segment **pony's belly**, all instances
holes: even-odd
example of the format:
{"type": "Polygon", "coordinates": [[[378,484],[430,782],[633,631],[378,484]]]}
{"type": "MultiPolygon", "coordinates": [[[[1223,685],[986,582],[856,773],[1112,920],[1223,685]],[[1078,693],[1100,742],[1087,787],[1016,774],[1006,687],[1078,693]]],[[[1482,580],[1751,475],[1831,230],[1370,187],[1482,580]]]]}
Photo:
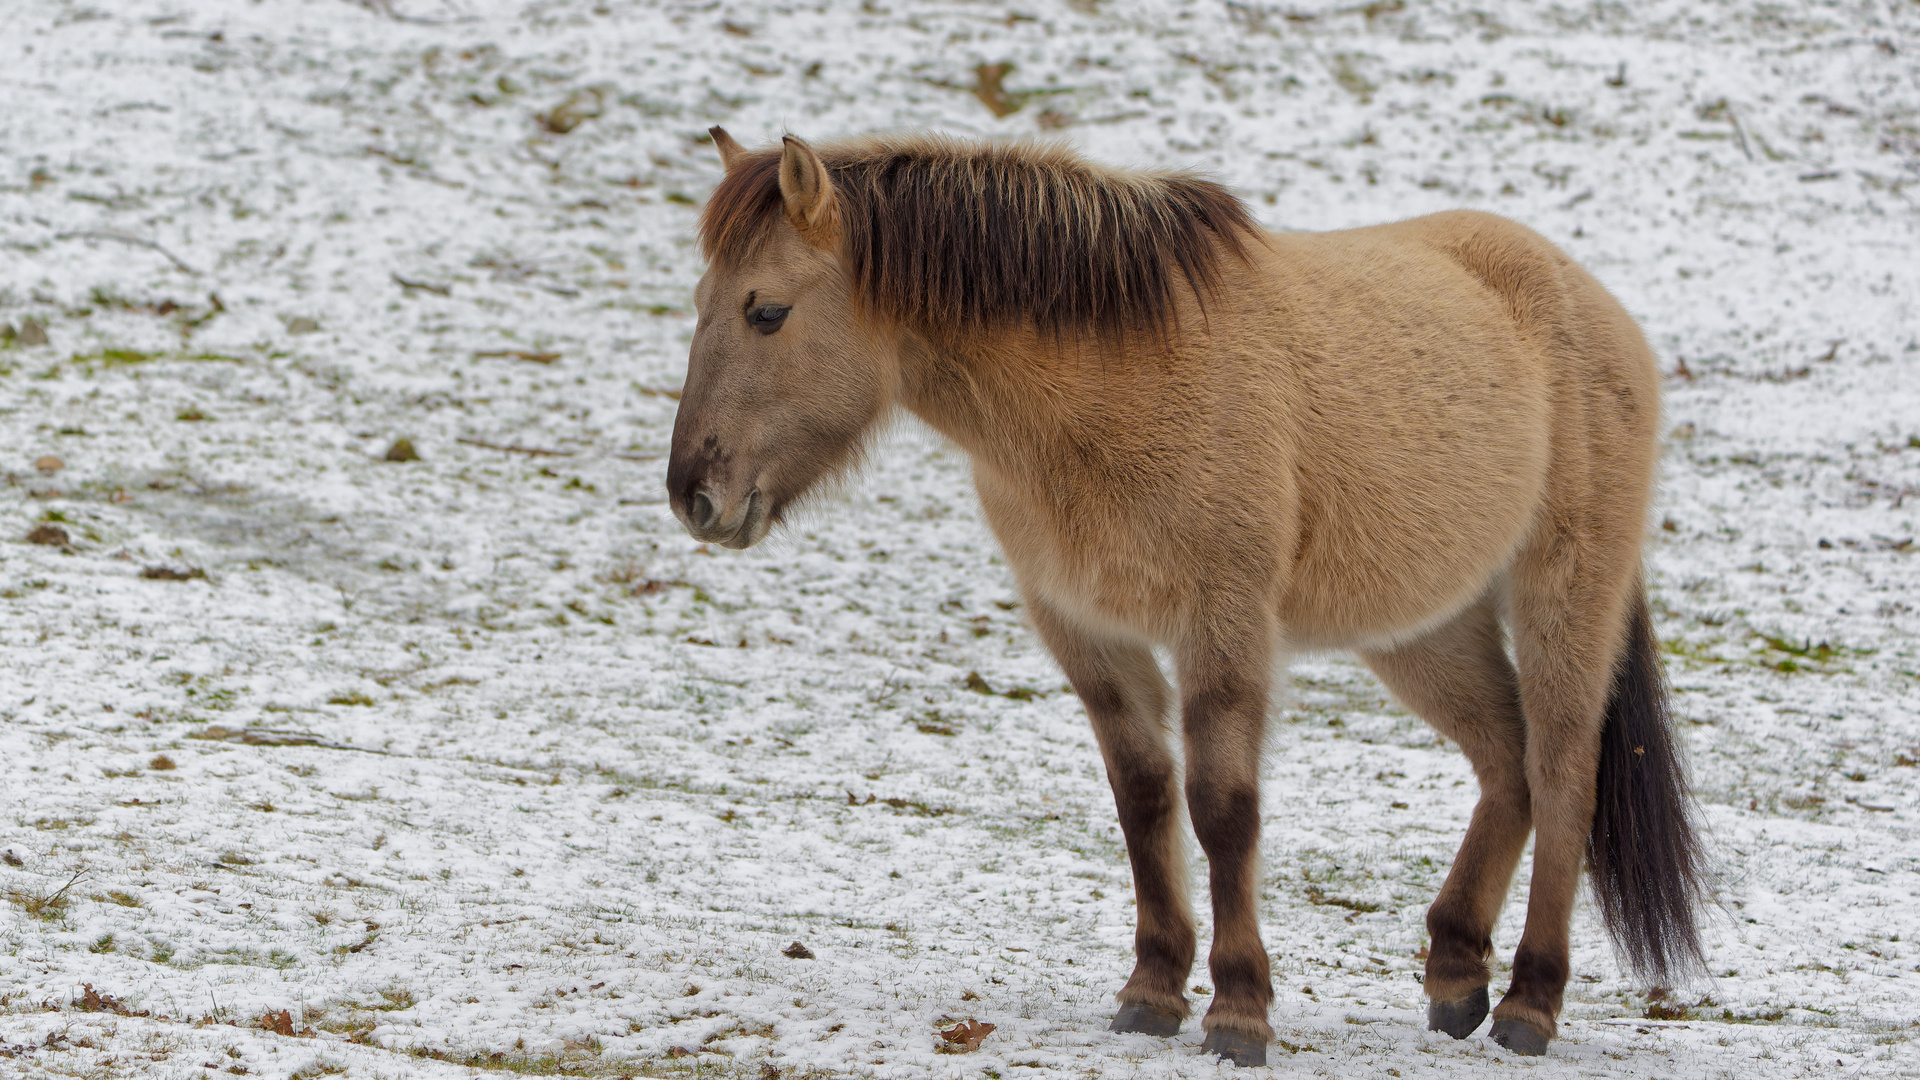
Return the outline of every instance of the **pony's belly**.
{"type": "Polygon", "coordinates": [[[1357,519],[1315,521],[1310,546],[1302,552],[1288,581],[1279,613],[1291,644],[1304,649],[1368,649],[1410,639],[1442,623],[1484,594],[1508,566],[1530,532],[1545,489],[1543,452],[1536,469],[1511,473],[1504,483],[1490,479],[1479,485],[1410,485],[1409,490],[1452,496],[1439,502],[1384,496],[1357,519]]]}
{"type": "Polygon", "coordinates": [[[1479,557],[1442,565],[1409,563],[1377,567],[1370,588],[1345,593],[1314,587],[1295,590],[1282,607],[1281,619],[1289,646],[1304,650],[1341,649],[1374,650],[1415,638],[1441,625],[1482,596],[1505,569],[1519,540],[1516,536],[1505,545],[1491,546],[1479,557]]]}

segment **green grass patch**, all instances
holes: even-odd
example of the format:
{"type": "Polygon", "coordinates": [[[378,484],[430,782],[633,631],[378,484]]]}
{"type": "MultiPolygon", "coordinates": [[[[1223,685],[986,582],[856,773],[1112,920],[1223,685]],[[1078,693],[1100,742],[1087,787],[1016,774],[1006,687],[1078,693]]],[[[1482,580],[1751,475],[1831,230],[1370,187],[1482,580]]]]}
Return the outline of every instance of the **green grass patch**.
{"type": "Polygon", "coordinates": [[[88,353],[74,353],[70,360],[73,365],[90,368],[116,368],[166,360],[193,362],[211,362],[242,363],[241,358],[214,352],[148,352],[127,348],[107,348],[88,353]]]}
{"type": "Polygon", "coordinates": [[[1327,893],[1318,886],[1309,884],[1305,891],[1306,897],[1311,904],[1318,906],[1330,906],[1342,908],[1355,913],[1376,913],[1382,910],[1382,905],[1335,896],[1327,893]]]}

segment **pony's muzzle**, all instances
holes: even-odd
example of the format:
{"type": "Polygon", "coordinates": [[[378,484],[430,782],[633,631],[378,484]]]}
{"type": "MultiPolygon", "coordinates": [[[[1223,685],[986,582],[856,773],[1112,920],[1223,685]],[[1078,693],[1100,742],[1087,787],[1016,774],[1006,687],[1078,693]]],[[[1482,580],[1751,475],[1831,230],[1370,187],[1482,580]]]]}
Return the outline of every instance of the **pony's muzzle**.
{"type": "Polygon", "coordinates": [[[763,539],[771,525],[765,499],[758,488],[751,490],[746,497],[728,505],[723,494],[718,501],[711,492],[703,488],[690,494],[681,513],[682,522],[694,539],[736,549],[745,549],[763,539]]]}
{"type": "Polygon", "coordinates": [[[712,527],[719,517],[719,509],[709,495],[704,490],[693,494],[687,508],[687,525],[690,531],[696,535],[710,531],[712,527]]]}

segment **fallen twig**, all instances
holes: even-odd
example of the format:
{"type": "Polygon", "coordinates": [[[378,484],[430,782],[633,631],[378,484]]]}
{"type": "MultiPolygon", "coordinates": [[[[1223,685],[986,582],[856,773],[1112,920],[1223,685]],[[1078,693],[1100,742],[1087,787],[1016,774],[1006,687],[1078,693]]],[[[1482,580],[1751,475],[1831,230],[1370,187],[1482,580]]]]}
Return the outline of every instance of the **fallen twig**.
{"type": "Polygon", "coordinates": [[[158,243],[138,237],[118,232],[95,230],[78,230],[56,234],[55,240],[78,239],[86,239],[111,241],[148,248],[164,256],[179,270],[190,274],[199,275],[198,271],[158,243]]]}
{"type": "Polygon", "coordinates": [[[561,358],[562,353],[545,351],[535,352],[516,350],[487,350],[474,353],[475,358],[504,358],[509,357],[525,361],[543,364],[550,364],[561,358]]]}
{"type": "Polygon", "coordinates": [[[522,446],[497,444],[482,440],[466,438],[457,438],[456,443],[505,452],[526,454],[532,456],[550,457],[572,456],[574,452],[522,446]]]}
{"type": "Polygon", "coordinates": [[[312,746],[320,748],[357,751],[384,755],[386,751],[324,740],[316,735],[304,732],[255,728],[232,729],[217,725],[211,725],[198,732],[188,734],[187,738],[262,746],[312,746]]]}
{"type": "MultiPolygon", "coordinates": [[[[352,0],[360,6],[398,22],[434,26],[476,21],[473,15],[457,14],[451,18],[429,18],[405,14],[394,7],[393,0],[352,0]]],[[[458,8],[449,1],[442,5],[458,13],[458,8]]]]}
{"type": "Polygon", "coordinates": [[[409,290],[416,289],[431,292],[444,297],[450,296],[450,286],[410,280],[394,272],[391,276],[396,283],[409,290]]]}

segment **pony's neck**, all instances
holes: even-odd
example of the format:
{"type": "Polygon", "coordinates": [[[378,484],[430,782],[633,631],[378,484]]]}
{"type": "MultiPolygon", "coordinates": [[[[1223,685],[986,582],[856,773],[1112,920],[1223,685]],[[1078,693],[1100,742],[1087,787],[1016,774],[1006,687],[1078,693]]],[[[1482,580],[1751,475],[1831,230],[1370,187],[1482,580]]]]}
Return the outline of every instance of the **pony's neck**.
{"type": "Polygon", "coordinates": [[[1070,459],[1085,457],[1087,445],[1103,445],[1094,431],[1126,409],[1124,403],[1140,387],[1124,374],[1128,362],[1091,345],[1058,344],[1029,333],[995,335],[971,341],[939,343],[909,333],[900,347],[900,404],[982,463],[1006,475],[1037,477],[1070,459]]]}

